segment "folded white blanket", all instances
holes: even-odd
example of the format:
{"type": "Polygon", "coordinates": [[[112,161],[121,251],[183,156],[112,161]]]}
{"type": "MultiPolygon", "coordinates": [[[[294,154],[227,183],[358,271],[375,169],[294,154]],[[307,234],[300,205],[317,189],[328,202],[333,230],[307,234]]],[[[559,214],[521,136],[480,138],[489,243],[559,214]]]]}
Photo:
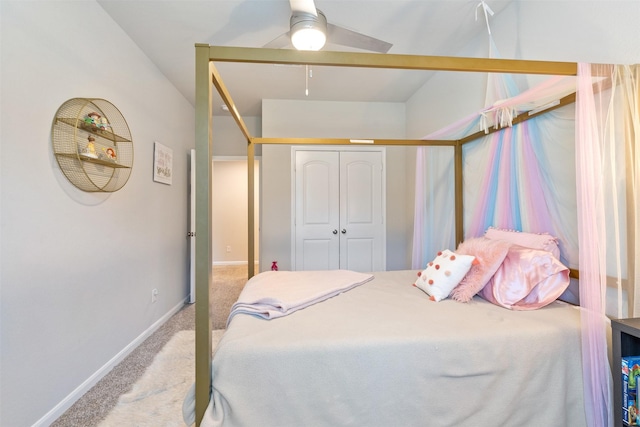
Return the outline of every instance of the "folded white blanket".
{"type": "Polygon", "coordinates": [[[327,299],[365,283],[373,279],[374,275],[346,270],[330,270],[328,271],[269,271],[258,274],[248,281],[236,302],[232,307],[227,322],[227,327],[234,315],[240,313],[245,313],[271,319],[287,315],[316,303],[327,299]]]}

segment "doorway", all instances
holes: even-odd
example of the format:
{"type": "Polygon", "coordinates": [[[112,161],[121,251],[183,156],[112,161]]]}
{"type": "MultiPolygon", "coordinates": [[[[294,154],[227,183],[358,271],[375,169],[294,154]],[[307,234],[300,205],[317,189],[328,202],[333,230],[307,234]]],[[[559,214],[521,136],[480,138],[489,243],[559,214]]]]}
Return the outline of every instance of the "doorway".
{"type": "MultiPolygon", "coordinates": [[[[247,193],[248,184],[247,161],[246,157],[228,156],[214,156],[212,167],[212,251],[213,265],[246,265],[248,261],[248,202],[247,193]]],[[[260,161],[256,158],[255,165],[255,188],[258,189],[260,161]]],[[[254,205],[256,210],[255,218],[259,219],[259,191],[255,191],[254,205]]],[[[255,260],[259,259],[259,248],[258,241],[255,241],[255,260]]],[[[255,220],[254,235],[258,237],[259,221],[255,220]]]]}

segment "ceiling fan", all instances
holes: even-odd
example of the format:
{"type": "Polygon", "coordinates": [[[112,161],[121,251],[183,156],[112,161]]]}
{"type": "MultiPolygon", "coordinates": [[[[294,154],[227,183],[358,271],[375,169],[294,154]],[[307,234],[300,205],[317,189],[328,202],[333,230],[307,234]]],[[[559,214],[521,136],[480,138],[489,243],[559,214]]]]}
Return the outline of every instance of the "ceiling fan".
{"type": "Polygon", "coordinates": [[[292,44],[297,50],[318,50],[322,48],[326,41],[336,44],[381,53],[387,53],[393,44],[338,26],[327,22],[324,13],[316,8],[313,0],[290,0],[290,4],[292,13],[290,19],[290,30],[265,45],[264,48],[282,48],[292,44]]]}

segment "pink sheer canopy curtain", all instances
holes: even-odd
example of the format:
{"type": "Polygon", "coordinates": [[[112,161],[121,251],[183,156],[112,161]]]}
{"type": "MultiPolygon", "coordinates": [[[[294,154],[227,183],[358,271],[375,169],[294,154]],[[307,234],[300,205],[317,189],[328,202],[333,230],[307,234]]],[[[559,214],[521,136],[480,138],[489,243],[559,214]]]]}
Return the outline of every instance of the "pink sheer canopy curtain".
{"type": "MultiPolygon", "coordinates": [[[[463,146],[464,214],[464,238],[481,236],[489,226],[535,232],[547,232],[559,238],[564,262],[577,268],[577,233],[575,222],[575,168],[565,162],[559,163],[553,159],[573,157],[574,115],[573,107],[565,107],[511,128],[511,121],[517,116],[545,106],[575,90],[575,78],[553,77],[520,94],[510,75],[490,74],[488,84],[493,93],[487,95],[490,105],[447,127],[427,135],[423,139],[459,139],[470,134],[493,127],[504,128],[501,132],[493,133],[463,146]]],[[[453,221],[453,149],[449,147],[420,147],[417,152],[414,234],[413,269],[422,268],[440,249],[455,249],[455,227],[453,221]]]]}
{"type": "MultiPolygon", "coordinates": [[[[548,231],[560,238],[565,263],[580,270],[579,292],[583,327],[583,361],[586,409],[590,427],[612,426],[612,387],[607,345],[608,317],[640,317],[640,298],[636,298],[640,276],[634,265],[640,265],[638,196],[640,159],[639,132],[639,68],[635,66],[595,66],[580,64],[578,78],[566,85],[566,81],[553,77],[541,85],[508,99],[498,101],[488,107],[424,138],[455,139],[487,126],[507,126],[505,131],[490,135],[465,147],[463,172],[465,189],[465,238],[481,235],[486,225],[505,225],[529,231],[548,231]],[[509,118],[535,108],[534,98],[539,104],[563,97],[567,89],[577,90],[576,105],[562,108],[530,121],[528,126],[509,128],[509,118]],[[494,183],[507,180],[511,182],[501,192],[494,183]],[[539,203],[526,204],[535,193],[539,203]],[[535,214],[543,203],[546,215],[535,214]],[[527,162],[536,157],[537,168],[527,162]],[[574,156],[576,161],[556,161],[574,156]],[[489,168],[477,168],[478,164],[493,165],[489,168]]],[[[414,268],[421,268],[434,251],[452,247],[454,229],[452,221],[453,200],[445,198],[443,187],[453,185],[452,149],[439,147],[435,149],[430,147],[420,150],[416,167],[416,225],[414,237],[414,268]]]]}
{"type": "Polygon", "coordinates": [[[637,317],[640,312],[636,296],[639,282],[636,266],[639,260],[638,241],[638,169],[640,165],[639,140],[640,122],[638,117],[639,99],[639,66],[579,64],[576,105],[576,160],[580,256],[580,297],[582,309],[583,340],[583,365],[585,388],[585,400],[591,413],[587,414],[592,426],[612,426],[612,395],[610,373],[607,357],[606,331],[609,327],[606,315],[614,317],[637,317]]]}

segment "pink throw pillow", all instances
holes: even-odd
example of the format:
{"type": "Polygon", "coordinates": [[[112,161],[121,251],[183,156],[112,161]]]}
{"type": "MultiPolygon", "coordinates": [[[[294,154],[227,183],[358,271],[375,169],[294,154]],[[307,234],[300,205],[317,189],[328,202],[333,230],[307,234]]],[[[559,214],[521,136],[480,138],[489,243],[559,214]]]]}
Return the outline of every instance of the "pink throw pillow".
{"type": "Polygon", "coordinates": [[[461,302],[469,302],[489,281],[504,260],[512,243],[502,240],[494,240],[483,237],[468,239],[461,243],[455,253],[475,256],[478,263],[473,265],[463,279],[453,290],[450,295],[452,299],[461,302]]]}
{"type": "Polygon", "coordinates": [[[515,310],[531,310],[543,307],[556,300],[567,288],[570,282],[568,268],[549,252],[543,250],[527,248],[513,244],[509,249],[508,254],[487,285],[478,294],[488,301],[500,306],[515,310]]]}
{"type": "Polygon", "coordinates": [[[560,259],[560,251],[557,242],[557,238],[547,233],[532,233],[494,228],[495,227],[490,227],[485,233],[485,238],[504,240],[520,246],[535,249],[539,249],[551,252],[557,259],[560,259]]]}

